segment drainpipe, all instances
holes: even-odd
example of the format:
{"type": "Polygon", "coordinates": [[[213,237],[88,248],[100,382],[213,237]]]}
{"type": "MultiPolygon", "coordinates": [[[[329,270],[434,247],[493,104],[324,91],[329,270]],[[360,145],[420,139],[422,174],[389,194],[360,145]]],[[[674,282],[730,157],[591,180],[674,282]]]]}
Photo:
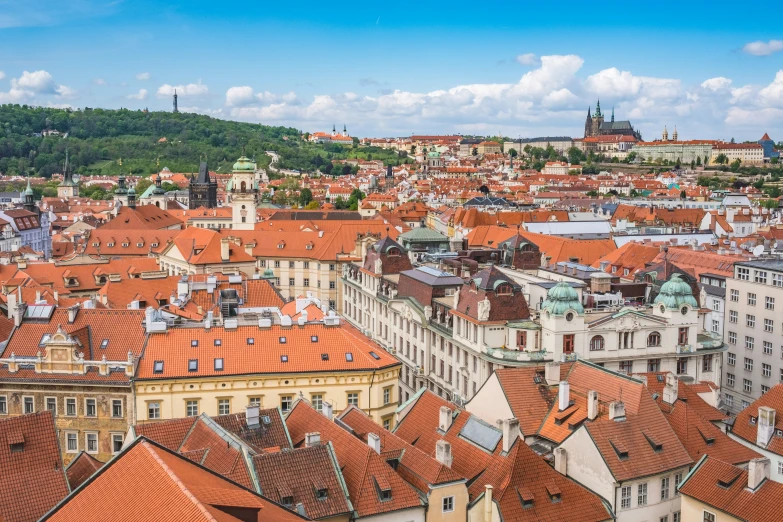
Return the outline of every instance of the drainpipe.
{"type": "Polygon", "coordinates": [[[491,522],[492,518],[492,501],[493,485],[485,485],[484,510],[483,522],[491,522]]]}
{"type": "Polygon", "coordinates": [[[372,388],[374,384],[374,378],[377,370],[373,370],[373,375],[372,373],[370,385],[368,391],[368,412],[372,413],[371,400],[372,396],[371,391],[372,393],[372,388]]]}

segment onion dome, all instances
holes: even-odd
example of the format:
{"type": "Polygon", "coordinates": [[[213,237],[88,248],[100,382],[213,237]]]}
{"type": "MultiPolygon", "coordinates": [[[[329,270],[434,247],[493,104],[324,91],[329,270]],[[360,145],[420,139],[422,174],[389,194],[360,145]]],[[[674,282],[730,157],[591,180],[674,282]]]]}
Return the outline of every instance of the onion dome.
{"type": "Polygon", "coordinates": [[[689,284],[681,279],[680,274],[674,273],[667,282],[662,285],[658,295],[653,303],[658,304],[663,304],[668,309],[680,309],[683,305],[687,305],[693,308],[698,308],[699,306],[695,298],[693,297],[692,290],[689,284]]]}
{"type": "Polygon", "coordinates": [[[567,283],[561,281],[549,290],[547,294],[547,298],[542,305],[542,309],[547,311],[551,314],[556,315],[564,315],[567,311],[572,310],[579,314],[584,314],[584,309],[580,301],[577,291],[567,283]]]}
{"type": "Polygon", "coordinates": [[[256,168],[256,164],[250,159],[243,155],[237,161],[233,166],[233,172],[255,172],[256,168]]]}

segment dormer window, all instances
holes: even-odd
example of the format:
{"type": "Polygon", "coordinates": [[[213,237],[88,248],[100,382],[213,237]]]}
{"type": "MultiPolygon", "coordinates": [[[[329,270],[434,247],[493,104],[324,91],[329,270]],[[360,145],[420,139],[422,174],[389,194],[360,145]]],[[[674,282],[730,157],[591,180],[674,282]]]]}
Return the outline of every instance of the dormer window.
{"type": "Polygon", "coordinates": [[[293,504],[293,497],[291,496],[283,496],[285,497],[281,497],[281,504],[286,507],[290,509],[293,504]]]}
{"type": "Polygon", "coordinates": [[[98,242],[93,242],[92,245],[94,247],[99,247],[100,245],[100,243],[98,242]]]}
{"type": "Polygon", "coordinates": [[[306,250],[312,250],[313,248],[313,244],[310,242],[306,244],[306,250]]]}
{"type": "Polygon", "coordinates": [[[388,250],[387,255],[390,257],[397,257],[400,255],[400,251],[398,248],[394,247],[393,247],[388,250]]]}
{"type": "Polygon", "coordinates": [[[316,489],[316,499],[319,500],[323,501],[327,499],[328,497],[328,492],[327,488],[323,488],[316,489]]]}
{"type": "Polygon", "coordinates": [[[156,241],[155,243],[151,243],[151,247],[158,247],[158,243],[156,241]]]}
{"type": "Polygon", "coordinates": [[[122,244],[122,248],[123,247],[127,248],[129,245],[129,243],[125,242],[123,242],[122,244]]]}
{"type": "Polygon", "coordinates": [[[278,249],[283,249],[285,246],[285,242],[283,241],[281,241],[277,246],[278,249]]]}
{"type": "Polygon", "coordinates": [[[532,492],[526,487],[523,486],[516,489],[519,496],[521,502],[524,509],[529,509],[533,507],[534,503],[534,496],[532,492]]]}
{"type": "Polygon", "coordinates": [[[373,476],[374,481],[377,493],[380,501],[384,502],[392,500],[392,492],[391,487],[385,477],[381,476],[373,476]]]}
{"type": "Polygon", "coordinates": [[[497,287],[496,292],[497,295],[511,295],[512,293],[512,287],[510,284],[506,283],[502,283],[497,287]]]}
{"type": "Polygon", "coordinates": [[[110,247],[114,247],[114,243],[112,242],[110,242],[106,244],[108,245],[106,246],[110,247]]]}
{"type": "Polygon", "coordinates": [[[144,244],[142,242],[138,242],[140,243],[137,243],[137,247],[141,248],[141,246],[142,248],[144,244]]]}

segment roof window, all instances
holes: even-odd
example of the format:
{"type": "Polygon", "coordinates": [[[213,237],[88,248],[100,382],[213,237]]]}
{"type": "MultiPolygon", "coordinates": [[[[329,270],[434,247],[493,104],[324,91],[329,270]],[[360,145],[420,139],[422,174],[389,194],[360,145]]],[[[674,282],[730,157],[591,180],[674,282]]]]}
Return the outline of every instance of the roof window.
{"type": "Polygon", "coordinates": [[[316,335],[312,336],[311,337],[311,342],[318,342],[318,336],[314,336],[316,335]]]}
{"type": "Polygon", "coordinates": [[[221,346],[222,344],[222,340],[220,339],[214,339],[214,346],[221,346]]]}
{"type": "Polygon", "coordinates": [[[246,343],[249,345],[254,345],[254,338],[252,337],[250,337],[246,339],[246,343]]]}
{"type": "Polygon", "coordinates": [[[163,373],[164,367],[164,361],[154,361],[154,365],[153,372],[154,373],[158,374],[163,373]]]}
{"type": "Polygon", "coordinates": [[[286,337],[282,336],[280,337],[279,338],[279,343],[282,344],[286,344],[287,340],[286,337]]]}
{"type": "Polygon", "coordinates": [[[369,353],[374,359],[379,360],[380,360],[380,356],[373,351],[370,351],[369,353]]]}
{"type": "Polygon", "coordinates": [[[347,362],[353,362],[353,354],[350,352],[346,352],[345,354],[345,358],[347,362]]]}
{"type": "Polygon", "coordinates": [[[286,355],[282,355],[281,354],[280,359],[282,363],[287,363],[288,361],[288,356],[286,355]]]}
{"type": "Polygon", "coordinates": [[[199,343],[199,341],[194,339],[195,340],[191,340],[191,347],[198,347],[199,343]]]}
{"type": "Polygon", "coordinates": [[[222,358],[215,358],[214,361],[214,371],[223,371],[224,367],[224,359],[222,358]]]}
{"type": "Polygon", "coordinates": [[[192,359],[188,361],[188,371],[190,372],[194,372],[198,371],[198,360],[196,359],[192,359]]]}
{"type": "Polygon", "coordinates": [[[329,354],[327,353],[322,353],[321,356],[322,361],[328,361],[329,359],[329,354]]]}
{"type": "Polygon", "coordinates": [[[109,339],[103,339],[100,345],[100,348],[103,349],[107,348],[107,347],[109,343],[109,339]]]}

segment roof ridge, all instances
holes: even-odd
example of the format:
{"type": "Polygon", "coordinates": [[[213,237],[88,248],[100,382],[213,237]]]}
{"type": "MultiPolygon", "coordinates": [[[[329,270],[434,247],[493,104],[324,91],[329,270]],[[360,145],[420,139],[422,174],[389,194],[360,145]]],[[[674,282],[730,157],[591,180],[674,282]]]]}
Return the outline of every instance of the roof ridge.
{"type": "Polygon", "coordinates": [[[144,441],[142,441],[141,445],[161,467],[166,474],[170,477],[179,488],[188,500],[189,500],[200,510],[207,520],[214,522],[218,522],[209,512],[200,501],[196,498],[179,478],[176,474],[163,460],[154,450],[152,446],[144,441]]]}

